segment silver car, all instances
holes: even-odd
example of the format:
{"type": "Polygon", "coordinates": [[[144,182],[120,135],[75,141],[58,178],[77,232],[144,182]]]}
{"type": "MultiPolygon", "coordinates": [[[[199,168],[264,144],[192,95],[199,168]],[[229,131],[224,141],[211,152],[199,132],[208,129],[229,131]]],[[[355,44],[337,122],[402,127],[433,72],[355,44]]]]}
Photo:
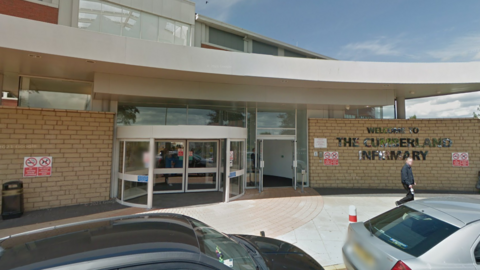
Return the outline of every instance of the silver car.
{"type": "Polygon", "coordinates": [[[458,269],[467,270],[480,270],[480,199],[442,197],[441,198],[413,201],[397,207],[365,222],[351,223],[348,229],[347,240],[342,250],[345,265],[348,270],[361,270],[365,269],[372,270],[420,270],[433,269],[454,270],[458,269]]]}

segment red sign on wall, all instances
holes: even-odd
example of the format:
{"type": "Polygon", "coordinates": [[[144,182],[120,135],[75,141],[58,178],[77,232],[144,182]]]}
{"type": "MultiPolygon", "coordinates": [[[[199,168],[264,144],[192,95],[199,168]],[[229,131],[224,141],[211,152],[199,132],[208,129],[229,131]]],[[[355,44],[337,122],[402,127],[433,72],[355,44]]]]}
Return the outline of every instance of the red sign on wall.
{"type": "Polygon", "coordinates": [[[47,176],[51,176],[52,172],[52,157],[25,157],[24,162],[23,177],[30,177],[47,176]]]}
{"type": "Polygon", "coordinates": [[[467,152],[459,152],[455,153],[452,153],[452,163],[453,167],[468,167],[469,165],[469,157],[467,152]]]}
{"type": "Polygon", "coordinates": [[[338,166],[339,164],[339,157],[338,152],[324,152],[324,158],[323,156],[324,165],[329,166],[338,166]]]}

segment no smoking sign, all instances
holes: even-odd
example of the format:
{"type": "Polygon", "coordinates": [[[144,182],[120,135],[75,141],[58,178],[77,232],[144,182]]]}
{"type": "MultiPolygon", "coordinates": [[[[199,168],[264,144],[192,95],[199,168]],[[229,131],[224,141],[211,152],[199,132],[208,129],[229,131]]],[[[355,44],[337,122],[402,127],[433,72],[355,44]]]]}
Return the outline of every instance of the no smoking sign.
{"type": "Polygon", "coordinates": [[[452,153],[452,163],[453,167],[469,167],[469,157],[467,152],[458,152],[456,153],[452,153]]]}
{"type": "Polygon", "coordinates": [[[32,177],[47,176],[51,176],[52,172],[52,157],[25,157],[24,162],[23,177],[32,177]]]}
{"type": "Polygon", "coordinates": [[[324,165],[329,166],[338,166],[339,164],[339,156],[338,152],[324,152],[324,165]]]}

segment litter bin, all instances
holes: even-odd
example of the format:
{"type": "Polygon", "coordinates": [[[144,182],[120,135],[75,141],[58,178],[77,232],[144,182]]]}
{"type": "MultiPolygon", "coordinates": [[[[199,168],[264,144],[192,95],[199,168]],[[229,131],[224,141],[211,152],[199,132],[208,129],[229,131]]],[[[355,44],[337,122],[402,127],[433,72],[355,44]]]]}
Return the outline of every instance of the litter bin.
{"type": "Polygon", "coordinates": [[[2,211],[1,215],[3,220],[16,218],[21,217],[24,211],[23,182],[21,181],[13,181],[2,184],[2,211]]]}

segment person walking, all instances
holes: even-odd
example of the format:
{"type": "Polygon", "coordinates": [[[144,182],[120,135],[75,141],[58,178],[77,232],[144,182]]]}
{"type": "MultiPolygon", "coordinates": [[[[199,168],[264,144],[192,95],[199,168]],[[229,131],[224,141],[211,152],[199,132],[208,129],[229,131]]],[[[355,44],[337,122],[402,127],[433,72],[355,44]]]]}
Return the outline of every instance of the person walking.
{"type": "Polygon", "coordinates": [[[413,159],[409,157],[407,159],[405,164],[401,170],[401,181],[404,188],[404,189],[408,191],[405,197],[400,200],[394,203],[398,206],[405,203],[409,201],[413,201],[414,199],[414,193],[413,186],[416,185],[412,171],[411,167],[413,163],[413,159]]]}

